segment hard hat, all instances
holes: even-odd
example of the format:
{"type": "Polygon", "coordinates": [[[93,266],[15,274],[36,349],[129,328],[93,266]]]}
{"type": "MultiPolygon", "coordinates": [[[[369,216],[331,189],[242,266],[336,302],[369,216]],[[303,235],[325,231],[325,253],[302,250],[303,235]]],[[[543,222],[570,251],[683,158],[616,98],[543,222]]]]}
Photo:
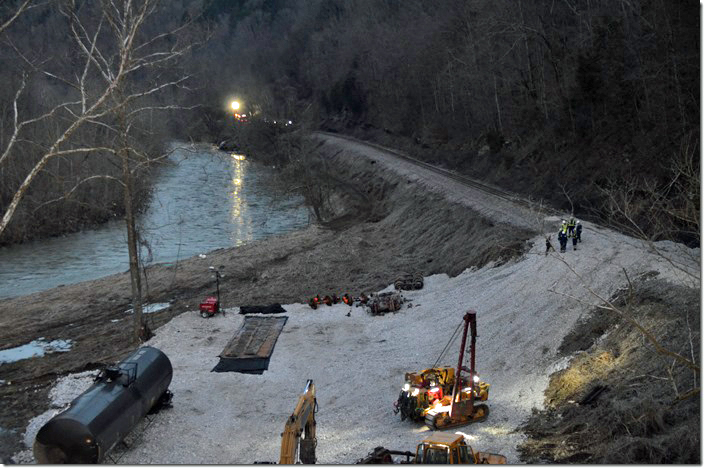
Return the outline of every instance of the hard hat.
{"type": "Polygon", "coordinates": [[[563,218],[562,223],[562,224],[566,224],[566,222],[563,218]]]}
{"type": "Polygon", "coordinates": [[[578,224],[581,222],[578,220],[575,222],[578,224]]]}

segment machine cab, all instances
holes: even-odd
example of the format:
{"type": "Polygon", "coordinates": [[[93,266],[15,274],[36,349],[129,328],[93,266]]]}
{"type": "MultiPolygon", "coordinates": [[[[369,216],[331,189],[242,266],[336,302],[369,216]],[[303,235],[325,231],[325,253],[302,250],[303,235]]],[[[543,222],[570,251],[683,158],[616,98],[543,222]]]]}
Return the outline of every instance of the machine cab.
{"type": "Polygon", "coordinates": [[[418,445],[415,459],[415,463],[428,464],[473,464],[475,461],[471,448],[465,444],[463,436],[458,434],[448,434],[440,432],[436,432],[425,439],[418,445]]]}

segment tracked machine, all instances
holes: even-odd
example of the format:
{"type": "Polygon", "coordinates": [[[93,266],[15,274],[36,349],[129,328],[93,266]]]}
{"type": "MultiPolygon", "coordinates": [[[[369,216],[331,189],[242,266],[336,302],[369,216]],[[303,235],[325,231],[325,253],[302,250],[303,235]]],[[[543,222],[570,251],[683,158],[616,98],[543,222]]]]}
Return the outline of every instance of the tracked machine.
{"type": "MultiPolygon", "coordinates": [[[[442,429],[461,426],[485,420],[489,413],[489,407],[485,404],[476,404],[476,402],[487,400],[490,385],[480,380],[475,370],[476,320],[476,311],[469,310],[463,317],[464,329],[460,349],[458,364],[456,370],[450,367],[434,367],[415,373],[406,373],[404,385],[396,402],[394,411],[401,414],[401,420],[410,419],[417,422],[423,421],[430,429],[442,429]],[[471,330],[470,357],[470,368],[463,366],[467,336],[471,330]],[[468,375],[464,377],[461,371],[465,371],[468,375]]],[[[455,333],[449,342],[454,339],[455,333]]]]}
{"type": "Polygon", "coordinates": [[[377,447],[365,457],[357,461],[357,464],[408,464],[412,463],[419,464],[507,464],[507,459],[504,455],[480,451],[476,451],[466,443],[463,435],[440,432],[434,432],[425,437],[417,447],[415,453],[406,451],[390,450],[383,447],[377,447]]]}

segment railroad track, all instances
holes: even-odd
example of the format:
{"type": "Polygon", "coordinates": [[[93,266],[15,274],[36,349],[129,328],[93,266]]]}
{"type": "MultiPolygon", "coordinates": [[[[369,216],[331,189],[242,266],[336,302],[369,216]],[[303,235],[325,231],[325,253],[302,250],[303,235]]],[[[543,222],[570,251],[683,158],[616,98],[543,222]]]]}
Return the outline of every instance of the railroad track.
{"type": "Polygon", "coordinates": [[[420,167],[452,179],[464,185],[484,192],[535,212],[541,211],[550,215],[562,215],[559,211],[524,198],[514,193],[479,181],[463,175],[458,174],[449,170],[443,169],[412,157],[399,151],[371,142],[361,140],[345,135],[321,131],[315,133],[317,133],[331,137],[344,139],[359,144],[370,146],[382,152],[387,153],[420,167]]]}

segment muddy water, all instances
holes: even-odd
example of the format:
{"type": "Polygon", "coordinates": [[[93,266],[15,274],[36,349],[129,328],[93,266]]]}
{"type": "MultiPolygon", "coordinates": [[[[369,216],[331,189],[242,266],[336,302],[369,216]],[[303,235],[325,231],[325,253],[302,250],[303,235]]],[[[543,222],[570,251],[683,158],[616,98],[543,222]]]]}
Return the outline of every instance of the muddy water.
{"type": "MultiPolygon", "coordinates": [[[[171,262],[219,248],[237,246],[250,241],[298,229],[308,224],[308,213],[301,197],[277,195],[272,189],[273,169],[235,155],[201,146],[192,149],[176,149],[170,157],[170,164],[158,171],[155,188],[148,208],[138,221],[145,242],[140,248],[144,264],[171,262]]],[[[80,282],[128,270],[128,259],[124,221],[116,220],[97,229],[15,246],[0,248],[0,298],[23,295],[62,285],[80,282]]]]}

